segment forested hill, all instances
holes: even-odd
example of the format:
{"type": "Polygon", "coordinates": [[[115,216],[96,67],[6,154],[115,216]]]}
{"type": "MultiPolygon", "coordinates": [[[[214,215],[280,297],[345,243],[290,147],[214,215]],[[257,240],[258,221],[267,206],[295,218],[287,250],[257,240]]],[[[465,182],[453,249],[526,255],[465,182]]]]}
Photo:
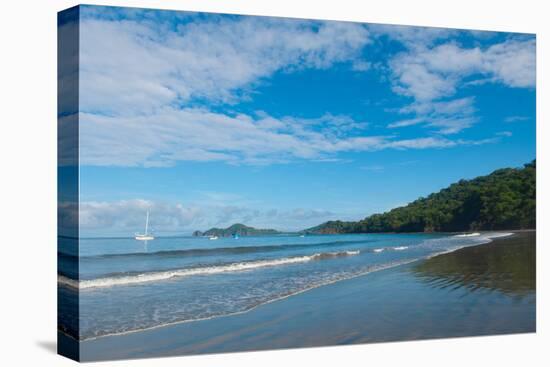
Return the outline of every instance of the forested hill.
{"type": "Polygon", "coordinates": [[[375,214],[356,222],[330,221],[309,229],[304,232],[325,234],[336,233],[402,232],[422,232],[490,230],[534,229],[536,225],[536,159],[522,168],[514,168],[500,169],[486,176],[481,176],[471,180],[462,180],[444,189],[425,198],[421,198],[405,206],[397,208],[382,214],[375,214]]]}
{"type": "Polygon", "coordinates": [[[271,235],[281,233],[272,229],[259,229],[251,227],[241,224],[237,223],[227,228],[212,228],[204,232],[196,231],[192,234],[195,236],[209,236],[228,237],[236,235],[243,236],[271,235]]]}

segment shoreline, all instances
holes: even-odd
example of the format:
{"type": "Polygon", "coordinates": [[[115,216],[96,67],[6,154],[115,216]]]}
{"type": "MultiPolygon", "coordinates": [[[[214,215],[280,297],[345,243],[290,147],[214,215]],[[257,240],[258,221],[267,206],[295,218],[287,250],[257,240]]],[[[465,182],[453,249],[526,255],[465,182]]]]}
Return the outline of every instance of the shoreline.
{"type": "MultiPolygon", "coordinates": [[[[82,342],[86,342],[98,340],[104,338],[121,336],[169,327],[184,324],[237,316],[251,312],[263,306],[276,302],[283,301],[291,297],[298,296],[309,291],[358,278],[364,277],[377,272],[401,267],[435,258],[459,251],[468,248],[473,248],[486,245],[502,239],[515,237],[518,233],[535,232],[535,230],[522,230],[520,231],[494,231],[476,232],[479,233],[491,233],[498,234],[498,236],[487,238],[487,242],[475,245],[461,247],[448,250],[433,254],[427,257],[403,261],[369,269],[362,273],[351,276],[347,278],[338,279],[306,288],[299,291],[266,301],[244,310],[222,315],[216,315],[202,318],[181,320],[139,329],[107,334],[83,339],[79,339],[60,330],[57,331],[64,334],[63,335],[75,341],[82,342]]],[[[465,232],[439,232],[437,233],[460,234],[465,232]]],[[[68,285],[74,289],[80,289],[78,286],[68,285]]],[[[331,234],[319,234],[323,236],[331,234]]]]}
{"type": "MultiPolygon", "coordinates": [[[[58,330],[58,332],[61,332],[66,336],[76,341],[83,342],[92,341],[108,337],[129,335],[135,333],[144,332],[161,328],[174,326],[181,324],[211,320],[241,315],[251,312],[265,305],[284,300],[294,296],[298,296],[303,293],[349,280],[362,277],[378,271],[382,271],[399,267],[414,263],[426,259],[415,259],[392,265],[391,264],[381,268],[372,270],[343,279],[336,280],[321,284],[312,286],[299,291],[276,298],[267,301],[256,305],[248,309],[227,314],[195,319],[190,319],[177,321],[170,323],[152,326],[145,328],[115,333],[107,334],[99,336],[82,339],[77,339],[70,335],[58,330]]],[[[451,250],[453,251],[457,251],[461,249],[451,250]]],[[[444,252],[444,254],[449,252],[444,252]]]]}
{"type": "MultiPolygon", "coordinates": [[[[515,230],[511,236],[495,238],[483,244],[464,247],[445,254],[439,254],[429,259],[418,259],[406,264],[368,273],[322,285],[264,303],[238,313],[199,320],[186,320],[145,329],[87,339],[79,342],[85,360],[111,359],[188,354],[213,353],[236,351],[290,348],[383,341],[414,340],[429,338],[477,335],[488,335],[501,333],[530,332],[533,328],[530,321],[527,327],[498,331],[503,328],[496,327],[496,332],[472,332],[465,334],[447,333],[409,337],[390,337],[403,334],[398,330],[393,330],[385,337],[384,325],[378,325],[379,331],[365,339],[351,336],[358,331],[345,330],[335,341],[328,336],[322,339],[322,334],[331,330],[316,330],[320,319],[303,327],[306,333],[292,323],[304,323],[303,319],[311,316],[302,309],[308,307],[313,314],[320,312],[331,319],[337,329],[343,322],[351,329],[356,328],[353,323],[349,324],[349,317],[345,314],[336,319],[333,313],[341,308],[349,308],[351,313],[357,313],[361,303],[368,308],[372,307],[366,294],[380,298],[389,297],[384,306],[393,299],[385,288],[379,288],[378,283],[385,282],[396,277],[406,277],[399,282],[408,281],[415,287],[423,287],[420,281],[413,276],[411,280],[412,269],[421,264],[440,258],[463,252],[472,253],[490,244],[497,246],[526,236],[515,230]],[[263,325],[274,317],[282,317],[282,325],[258,326],[258,335],[272,334],[274,329],[278,330],[276,335],[283,339],[276,343],[270,343],[262,338],[255,338],[248,343],[237,343],[239,331],[254,329],[256,324],[263,325]],[[365,290],[359,294],[360,301],[356,307],[352,307],[357,297],[350,297],[346,290],[365,290]],[[141,346],[152,342],[162,345],[162,351],[155,351],[155,346],[150,350],[143,350],[141,346]],[[293,342],[291,336],[285,339],[285,335],[300,334],[304,334],[293,342]],[[341,292],[345,293],[342,299],[348,302],[333,301],[341,292]],[[235,344],[232,349],[231,344],[215,342],[220,339],[229,340],[235,344]],[[317,338],[319,334],[321,339],[315,342],[304,340],[317,338]],[[202,339],[191,338],[192,335],[204,335],[202,339]],[[320,296],[323,301],[311,302],[320,296]],[[330,302],[338,305],[331,309],[330,302]],[[120,344],[123,348],[112,348],[120,344]],[[127,349],[127,353],[120,352],[127,349]]],[[[406,305],[395,304],[399,310],[406,305]]],[[[380,313],[379,309],[373,309],[372,313],[380,313]]],[[[406,287],[401,292],[410,292],[406,287]]],[[[417,297],[414,291],[410,297],[417,297]]],[[[358,317],[367,317],[361,313],[358,317]]]]}

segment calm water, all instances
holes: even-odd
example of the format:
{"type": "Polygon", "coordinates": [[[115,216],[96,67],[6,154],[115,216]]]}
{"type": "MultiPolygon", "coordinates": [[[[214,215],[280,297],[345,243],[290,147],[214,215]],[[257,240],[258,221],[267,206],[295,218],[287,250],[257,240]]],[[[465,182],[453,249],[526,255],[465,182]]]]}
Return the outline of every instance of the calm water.
{"type": "MultiPolygon", "coordinates": [[[[479,236],[465,237],[435,234],[396,234],[297,236],[272,236],[210,239],[197,237],[159,238],[146,243],[130,239],[80,239],[80,270],[78,275],[72,270],[77,259],[66,251],[60,254],[59,296],[67,299],[80,289],[80,335],[76,335],[77,315],[64,312],[59,326],[68,333],[81,339],[85,339],[152,328],[164,325],[216,317],[244,312],[260,305],[317,287],[360,275],[426,258],[445,252],[489,242],[490,238],[503,235],[485,233],[479,236]]],[[[470,280],[453,277],[453,272],[447,272],[448,265],[428,262],[430,267],[415,269],[418,276],[440,286],[470,280]]]]}
{"type": "Polygon", "coordinates": [[[451,290],[461,288],[467,289],[468,293],[496,291],[519,300],[526,298],[534,303],[536,286],[536,232],[527,232],[508,238],[502,243],[490,243],[485,246],[468,248],[440,257],[435,257],[419,263],[412,267],[413,273],[432,287],[451,290]]]}

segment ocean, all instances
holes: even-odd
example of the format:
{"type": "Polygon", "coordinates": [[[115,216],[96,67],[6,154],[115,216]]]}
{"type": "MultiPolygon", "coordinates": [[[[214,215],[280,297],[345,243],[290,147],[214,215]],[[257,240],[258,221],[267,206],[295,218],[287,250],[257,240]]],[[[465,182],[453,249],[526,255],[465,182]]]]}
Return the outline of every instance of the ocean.
{"type": "Polygon", "coordinates": [[[287,235],[210,239],[201,237],[159,237],[152,241],[137,241],[132,238],[98,238],[80,239],[80,258],[69,252],[70,246],[60,246],[59,260],[58,293],[61,304],[68,303],[79,291],[79,315],[75,315],[69,307],[60,315],[59,329],[78,340],[90,340],[109,335],[124,334],[174,324],[215,318],[247,312],[259,306],[340,281],[429,258],[462,248],[482,244],[507,234],[494,232],[470,236],[443,234],[364,234],[342,235],[287,235]],[[79,262],[79,272],[75,273],[75,262],[79,262]]]}

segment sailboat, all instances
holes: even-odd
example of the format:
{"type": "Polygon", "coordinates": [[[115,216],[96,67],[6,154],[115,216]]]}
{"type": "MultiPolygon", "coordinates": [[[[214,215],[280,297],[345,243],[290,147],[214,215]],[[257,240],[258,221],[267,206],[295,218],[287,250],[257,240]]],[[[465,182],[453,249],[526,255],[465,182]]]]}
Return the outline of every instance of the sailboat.
{"type": "Polygon", "coordinates": [[[135,238],[137,240],[143,241],[154,240],[154,236],[148,233],[149,212],[150,211],[147,211],[145,227],[145,231],[144,234],[140,234],[136,233],[135,238]]]}

